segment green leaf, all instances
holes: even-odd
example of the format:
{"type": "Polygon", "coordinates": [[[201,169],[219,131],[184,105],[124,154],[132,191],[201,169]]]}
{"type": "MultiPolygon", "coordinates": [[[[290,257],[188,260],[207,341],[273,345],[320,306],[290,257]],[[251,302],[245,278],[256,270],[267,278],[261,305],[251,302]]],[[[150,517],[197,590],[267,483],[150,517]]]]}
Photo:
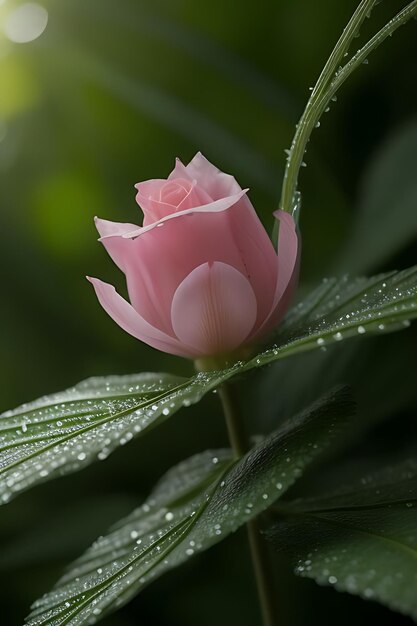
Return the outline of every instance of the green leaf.
{"type": "Polygon", "coordinates": [[[344,443],[348,446],[364,436],[368,431],[387,419],[395,419],[399,413],[410,410],[417,404],[417,390],[414,378],[404,373],[414,369],[415,354],[410,350],[410,344],[416,340],[415,326],[409,332],[372,339],[364,344],[362,338],[331,346],[324,351],[312,351],[289,360],[283,360],[276,362],[242,388],[243,401],[248,407],[248,413],[262,405],[261,424],[257,418],[258,428],[263,432],[267,432],[289,415],[296,413],[305,402],[310,402],[316,395],[324,392],[328,387],[343,383],[351,387],[358,406],[358,414],[344,443]],[[277,404],[277,389],[279,389],[279,400],[277,404]]]}
{"type": "Polygon", "coordinates": [[[96,378],[89,379],[66,391],[45,397],[2,414],[0,418],[0,498],[2,503],[7,502],[11,496],[36,484],[81,468],[95,460],[105,459],[114,448],[127,442],[135,435],[140,434],[164,420],[175,409],[183,405],[185,398],[179,396],[185,379],[165,374],[145,374],[131,376],[96,378]]]}
{"type": "Polygon", "coordinates": [[[28,620],[28,626],[58,626],[90,623],[127,601],[157,577],[218,542],[264,510],[293,484],[305,469],[330,443],[342,430],[354,408],[347,389],[339,389],[328,394],[304,412],[291,420],[238,461],[233,463],[229,451],[206,452],[184,462],[165,476],[145,504],[120,523],[106,536],[99,539],[59,582],[54,590],[47,594],[36,603],[28,620]]]}
{"type": "Polygon", "coordinates": [[[346,338],[401,329],[409,325],[409,319],[417,316],[417,267],[401,272],[394,272],[369,279],[328,279],[290,313],[273,346],[247,362],[239,361],[227,370],[200,373],[189,380],[164,374],[140,374],[131,376],[90,379],[67,391],[41,399],[0,416],[0,502],[5,503],[14,495],[36,484],[79,469],[96,460],[104,459],[117,447],[161,423],[180,408],[199,401],[204,395],[232,377],[276,360],[336,343],[346,338]]]}
{"type": "Polygon", "coordinates": [[[377,155],[365,179],[358,213],[353,230],[338,265],[351,271],[369,271],[386,261],[417,237],[417,180],[415,176],[415,164],[417,160],[417,123],[413,122],[406,126],[387,143],[377,155]]]}
{"type": "Polygon", "coordinates": [[[350,279],[347,275],[341,279],[327,279],[308,297],[290,312],[277,337],[275,345],[248,363],[246,369],[258,365],[262,365],[274,360],[319,347],[323,348],[347,338],[362,336],[372,333],[388,332],[410,326],[410,319],[417,317],[417,266],[400,272],[392,272],[369,278],[350,279]]]}
{"type": "Polygon", "coordinates": [[[274,509],[281,518],[271,534],[278,547],[291,550],[295,558],[295,572],[301,576],[312,578],[322,585],[333,585],[336,589],[379,601],[417,620],[417,462],[411,461],[400,466],[365,478],[359,483],[333,494],[314,499],[301,499],[274,509]]]}

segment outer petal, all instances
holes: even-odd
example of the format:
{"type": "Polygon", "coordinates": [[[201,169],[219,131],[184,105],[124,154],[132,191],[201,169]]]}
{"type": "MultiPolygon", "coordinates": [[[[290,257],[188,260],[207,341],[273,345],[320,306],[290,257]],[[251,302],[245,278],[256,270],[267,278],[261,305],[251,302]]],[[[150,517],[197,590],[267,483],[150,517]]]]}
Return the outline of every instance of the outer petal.
{"type": "Polygon", "coordinates": [[[134,308],[147,320],[174,337],[171,321],[171,304],[178,285],[197,267],[208,262],[221,262],[232,266],[247,278],[256,296],[258,317],[256,323],[256,327],[260,326],[271,311],[277,279],[277,268],[276,253],[266,232],[249,202],[239,202],[226,211],[218,212],[189,213],[163,223],[162,227],[146,231],[134,240],[125,241],[131,245],[125,248],[126,254],[124,261],[130,299],[134,308]]]}
{"type": "Polygon", "coordinates": [[[291,215],[281,210],[277,210],[273,215],[280,221],[278,240],[278,274],[272,308],[270,313],[264,323],[256,333],[256,336],[267,333],[275,327],[282,319],[285,315],[290,304],[298,281],[298,269],[299,247],[295,221],[291,215]]]}
{"type": "MultiPolygon", "coordinates": [[[[250,201],[245,194],[228,212],[229,226],[234,245],[240,251],[241,261],[245,267],[245,273],[248,277],[256,293],[258,304],[258,316],[255,329],[261,325],[271,312],[271,307],[273,303],[273,295],[276,285],[277,278],[276,255],[269,237],[264,228],[250,201]]],[[[190,178],[197,181],[198,185],[206,190],[214,199],[238,193],[241,188],[234,177],[221,171],[203,156],[199,151],[186,167],[178,159],[170,178],[183,177],[187,174],[190,178]]]]}
{"type": "Polygon", "coordinates": [[[123,234],[122,236],[128,238],[138,237],[148,231],[160,226],[168,221],[185,215],[197,213],[214,213],[221,212],[226,210],[238,202],[246,193],[249,189],[245,189],[234,195],[222,198],[212,202],[184,210],[169,214],[157,221],[140,228],[137,227],[131,231],[123,234]]]}
{"type": "Polygon", "coordinates": [[[204,263],[193,270],[178,287],[173,298],[171,315],[174,332],[180,341],[191,346],[204,355],[213,355],[231,351],[242,345],[254,325],[257,315],[256,297],[248,280],[235,268],[222,262],[204,263]]]}
{"type": "Polygon", "coordinates": [[[113,286],[100,280],[88,277],[88,279],[93,285],[97,296],[100,303],[105,310],[120,327],[134,337],[159,350],[173,354],[190,358],[200,355],[197,351],[190,349],[185,345],[181,345],[179,341],[167,335],[150,324],[138,313],[134,309],[127,301],[118,294],[113,286]]]}
{"type": "Polygon", "coordinates": [[[123,271],[125,271],[125,257],[129,246],[129,242],[121,237],[122,235],[135,229],[137,230],[139,227],[129,223],[123,223],[113,222],[95,217],[95,224],[100,235],[101,239],[100,239],[110,256],[117,266],[123,271]]]}
{"type": "Polygon", "coordinates": [[[296,225],[292,216],[288,213],[281,210],[274,212],[274,216],[279,220],[280,224],[278,239],[278,264],[279,264],[277,284],[274,299],[274,307],[278,306],[281,302],[296,269],[298,253],[298,237],[296,231],[296,225]]]}
{"type": "Polygon", "coordinates": [[[139,228],[139,226],[133,224],[127,223],[114,222],[96,217],[94,219],[96,227],[100,235],[100,237],[104,237],[122,235],[126,233],[139,228]]]}
{"type": "Polygon", "coordinates": [[[229,227],[234,246],[239,252],[241,263],[244,267],[244,273],[248,278],[256,294],[258,305],[258,315],[254,333],[271,311],[277,279],[277,272],[276,253],[269,237],[265,229],[248,198],[246,196],[232,208],[228,211],[229,227]]]}
{"type": "Polygon", "coordinates": [[[199,186],[203,188],[215,200],[227,196],[237,194],[241,189],[234,177],[221,171],[209,161],[199,151],[185,168],[181,162],[177,163],[175,168],[170,177],[176,178],[180,172],[186,173],[191,180],[196,180],[199,186]]]}

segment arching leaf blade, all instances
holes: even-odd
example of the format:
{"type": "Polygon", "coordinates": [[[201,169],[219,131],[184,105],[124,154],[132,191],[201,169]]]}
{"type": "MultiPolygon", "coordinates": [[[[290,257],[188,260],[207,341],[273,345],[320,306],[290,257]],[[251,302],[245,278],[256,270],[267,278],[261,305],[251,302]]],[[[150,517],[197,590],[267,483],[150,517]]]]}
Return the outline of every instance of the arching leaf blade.
{"type": "Polygon", "coordinates": [[[337,590],[352,593],[368,600],[376,600],[417,620],[417,538],[415,532],[417,521],[417,466],[414,460],[394,468],[388,469],[378,474],[365,477],[360,483],[343,488],[329,495],[287,503],[276,509],[279,520],[270,535],[278,549],[290,550],[293,556],[296,574],[314,579],[320,584],[334,586],[337,590]]]}
{"type": "Polygon", "coordinates": [[[160,483],[145,504],[119,523],[108,535],[97,540],[86,554],[79,559],[53,590],[36,603],[28,620],[28,626],[76,626],[101,617],[124,603],[159,576],[220,541],[267,508],[297,480],[307,466],[318,456],[343,429],[354,410],[354,406],[346,389],[337,389],[325,396],[263,441],[239,461],[233,461],[230,452],[222,450],[197,455],[170,471],[160,483]]]}

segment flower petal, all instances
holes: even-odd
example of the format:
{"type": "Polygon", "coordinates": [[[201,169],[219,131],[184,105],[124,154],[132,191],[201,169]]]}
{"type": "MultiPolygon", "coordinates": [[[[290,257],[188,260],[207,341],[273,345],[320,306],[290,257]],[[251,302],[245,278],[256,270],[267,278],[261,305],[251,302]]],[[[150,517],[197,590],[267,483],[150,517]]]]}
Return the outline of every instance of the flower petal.
{"type": "Polygon", "coordinates": [[[178,157],[175,160],[175,164],[174,168],[170,174],[169,175],[167,180],[171,180],[179,178],[185,178],[191,181],[192,179],[188,172],[187,171],[186,167],[178,157]]]}
{"type": "Polygon", "coordinates": [[[192,180],[196,180],[198,185],[204,189],[214,200],[224,197],[237,194],[241,191],[241,187],[237,182],[234,177],[221,171],[203,156],[199,151],[185,168],[188,175],[192,180]]]}
{"type": "Polygon", "coordinates": [[[256,295],[258,306],[258,315],[254,332],[264,321],[270,313],[274,298],[274,293],[277,281],[277,270],[276,253],[268,234],[256,213],[249,199],[245,196],[233,207],[227,213],[229,222],[228,226],[232,242],[231,246],[238,251],[240,258],[240,264],[243,268],[242,272],[249,280],[256,295]]]}
{"type": "Polygon", "coordinates": [[[131,240],[120,237],[116,237],[102,240],[111,251],[118,247],[119,264],[126,275],[130,300],[134,308],[150,323],[174,337],[171,321],[171,304],[176,289],[192,270],[204,263],[218,261],[233,266],[247,278],[256,296],[258,316],[255,329],[260,326],[271,312],[277,280],[277,260],[274,248],[262,224],[256,214],[249,200],[245,197],[227,210],[218,212],[187,213],[174,220],[163,222],[160,227],[142,232],[141,236],[131,240]],[[119,239],[115,243],[109,239],[119,239]]]}
{"type": "Polygon", "coordinates": [[[241,346],[253,327],[257,316],[257,306],[255,294],[248,280],[236,268],[221,262],[205,263],[196,268],[184,279],[175,292],[172,303],[171,315],[174,332],[180,341],[191,346],[205,356],[228,352],[241,346]]]}
{"type": "Polygon", "coordinates": [[[199,355],[198,351],[188,348],[175,339],[164,333],[150,324],[138,313],[134,309],[127,301],[118,294],[113,286],[98,279],[87,277],[94,287],[97,297],[101,305],[110,316],[121,328],[134,337],[159,350],[169,353],[189,358],[193,358],[199,355]]]}
{"type": "Polygon", "coordinates": [[[133,240],[120,239],[126,244],[124,262],[130,300],[133,306],[149,323],[174,336],[171,321],[171,307],[174,294],[179,284],[197,267],[208,262],[222,262],[232,266],[247,278],[256,296],[258,316],[256,326],[261,325],[271,311],[277,279],[277,268],[276,253],[266,232],[249,202],[242,206],[240,202],[223,212],[188,214],[166,222],[159,228],[149,230],[133,240]]]}
{"type": "Polygon", "coordinates": [[[274,216],[279,220],[278,249],[277,257],[278,265],[278,270],[276,287],[271,311],[263,324],[256,332],[254,338],[271,330],[283,319],[291,302],[298,280],[299,245],[295,222],[292,216],[286,212],[279,210],[274,212],[274,216]]]}
{"type": "Polygon", "coordinates": [[[135,229],[139,229],[139,226],[132,224],[128,223],[124,223],[114,222],[96,217],[94,219],[96,227],[98,231],[101,238],[105,237],[112,236],[122,235],[135,229]]]}
{"type": "Polygon", "coordinates": [[[137,227],[131,231],[127,232],[122,235],[125,238],[135,238],[153,229],[162,225],[169,220],[171,220],[185,215],[197,213],[214,213],[221,212],[226,210],[235,204],[247,193],[248,189],[245,189],[234,195],[219,199],[210,203],[169,214],[157,221],[140,228],[137,227]]]}
{"type": "Polygon", "coordinates": [[[108,253],[116,265],[123,271],[125,271],[125,257],[129,247],[126,244],[126,240],[121,237],[125,233],[139,228],[138,226],[128,223],[121,223],[105,220],[95,217],[95,225],[100,235],[100,239],[108,253]]]}
{"type": "Polygon", "coordinates": [[[159,221],[168,216],[177,212],[189,209],[211,203],[213,200],[202,188],[198,187],[196,181],[190,181],[188,177],[170,180],[160,179],[155,179],[142,182],[135,185],[137,190],[136,201],[142,209],[144,214],[143,226],[145,227],[159,221]]]}

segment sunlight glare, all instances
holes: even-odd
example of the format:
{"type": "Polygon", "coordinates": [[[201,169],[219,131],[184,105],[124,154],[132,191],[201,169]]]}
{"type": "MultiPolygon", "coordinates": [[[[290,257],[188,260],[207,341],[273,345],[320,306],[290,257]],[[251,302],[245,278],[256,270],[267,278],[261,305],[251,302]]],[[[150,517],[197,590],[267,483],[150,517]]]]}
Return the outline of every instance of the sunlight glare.
{"type": "Polygon", "coordinates": [[[44,31],[48,22],[48,12],[44,7],[36,3],[25,3],[14,9],[7,15],[3,28],[5,34],[8,39],[15,43],[28,43],[38,38],[44,31]]]}

